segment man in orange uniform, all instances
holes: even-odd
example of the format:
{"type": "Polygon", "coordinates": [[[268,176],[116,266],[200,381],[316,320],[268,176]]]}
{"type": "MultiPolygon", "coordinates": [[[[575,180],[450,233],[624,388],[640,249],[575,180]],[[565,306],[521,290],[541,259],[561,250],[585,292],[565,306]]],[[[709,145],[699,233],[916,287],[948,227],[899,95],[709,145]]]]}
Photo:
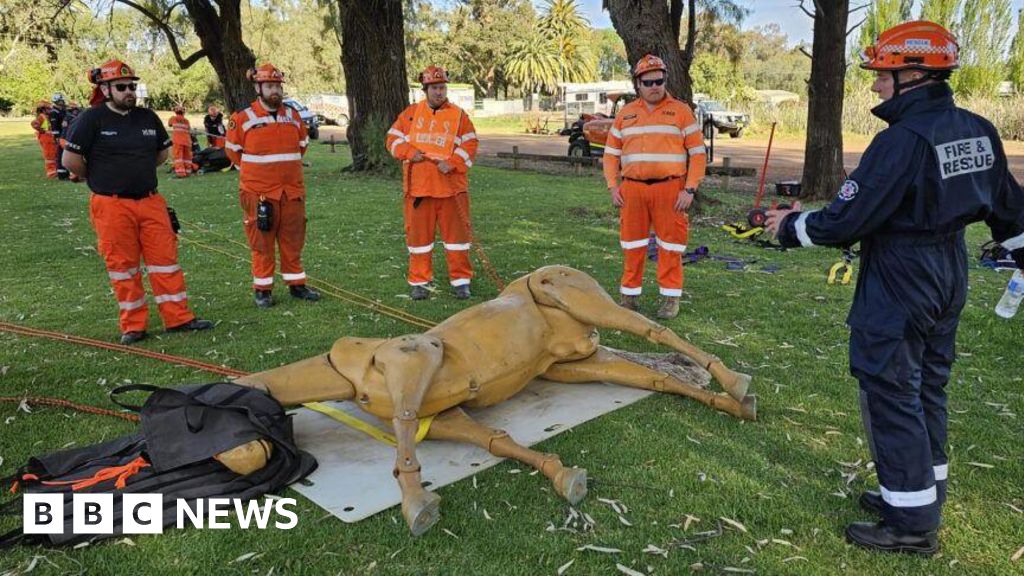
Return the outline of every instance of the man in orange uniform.
{"type": "Polygon", "coordinates": [[[320,293],[306,286],[306,277],[301,261],[306,229],[305,193],[302,159],[308,145],[307,129],[296,111],[283,104],[283,90],[284,74],[270,63],[248,71],[247,76],[254,84],[258,97],[248,108],[234,113],[230,119],[225,149],[229,159],[240,169],[240,201],[244,216],[244,226],[252,253],[252,272],[256,306],[267,309],[273,305],[272,292],[275,263],[275,241],[280,250],[281,272],[292,297],[309,301],[319,301],[320,293]]]}
{"type": "Polygon", "coordinates": [[[89,79],[95,85],[93,101],[98,103],[82,113],[70,126],[65,139],[64,163],[73,173],[86,180],[91,191],[90,216],[97,234],[99,252],[104,259],[120,312],[121,344],[129,345],[145,338],[148,313],[139,260],[145,260],[145,268],[160,315],[168,332],[204,330],[214,327],[211,321],[197,319],[189,308],[183,273],[178,262],[177,239],[172,229],[166,201],[157,191],[156,167],[166,161],[170,139],[159,118],[151,110],[136,107],[137,77],[129,66],[118,60],[112,60],[90,71],[89,79]]]}
{"type": "Polygon", "coordinates": [[[633,80],[639,98],[625,106],[616,117],[606,142],[604,162],[604,173],[613,204],[620,208],[620,243],[624,253],[624,268],[620,289],[622,307],[637,310],[641,292],[646,251],[652,224],[657,238],[658,254],[657,277],[662,301],[657,313],[657,318],[666,319],[677,317],[683,282],[682,258],[688,238],[688,220],[686,212],[705,173],[706,153],[700,129],[689,106],[668,94],[665,88],[667,69],[661,58],[647,54],[634,67],[633,80]]]}
{"type": "Polygon", "coordinates": [[[400,114],[387,134],[386,145],[392,156],[404,162],[404,220],[409,259],[408,282],[411,287],[411,299],[424,300],[430,295],[427,286],[433,279],[432,258],[436,229],[439,224],[449,271],[449,279],[456,298],[467,299],[471,296],[470,283],[473,275],[469,257],[470,243],[468,185],[467,173],[475,158],[478,144],[474,126],[466,113],[447,99],[448,76],[444,68],[429,65],[419,77],[427,99],[408,107],[400,114]]]}
{"type": "Polygon", "coordinates": [[[187,177],[193,173],[191,129],[189,121],[184,117],[184,108],[177,105],[174,109],[174,115],[168,120],[168,125],[172,130],[173,155],[174,169],[176,176],[180,178],[187,177]]]}
{"type": "Polygon", "coordinates": [[[49,128],[49,115],[50,103],[44,100],[37,102],[36,117],[32,120],[31,125],[36,134],[37,140],[41,148],[44,161],[45,170],[47,178],[53,179],[57,178],[57,166],[56,162],[57,152],[57,145],[49,128]]]}

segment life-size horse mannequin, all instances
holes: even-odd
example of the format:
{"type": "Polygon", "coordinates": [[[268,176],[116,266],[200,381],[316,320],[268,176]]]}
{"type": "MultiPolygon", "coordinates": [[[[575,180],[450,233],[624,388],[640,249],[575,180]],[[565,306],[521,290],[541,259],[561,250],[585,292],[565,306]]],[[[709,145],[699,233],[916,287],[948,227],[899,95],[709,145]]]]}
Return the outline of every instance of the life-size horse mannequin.
{"type": "MultiPolygon", "coordinates": [[[[402,491],[402,513],[413,534],[420,535],[438,521],[440,497],[421,487],[420,466],[415,455],[415,438],[419,419],[436,415],[425,439],[467,442],[484,448],[496,456],[513,458],[537,468],[552,481],[558,494],[575,505],[587,492],[587,470],[564,466],[557,455],[539,453],[516,443],[503,431],[491,429],[473,421],[460,407],[485,407],[500,403],[523,389],[535,376],[562,383],[605,382],[685,396],[740,418],[752,420],[756,417],[756,399],[746,394],[751,377],[729,370],[719,359],[700,350],[663,326],[617,305],[592,277],[569,267],[547,266],[514,281],[497,298],[466,309],[424,333],[388,339],[340,338],[328,353],[239,379],[237,383],[262,389],[286,406],[316,401],[353,400],[365,411],[392,422],[398,447],[394,474],[402,491]],[[598,345],[597,326],[637,334],[682,353],[707,370],[727,393],[715,393],[626,359],[598,345]]],[[[231,462],[262,454],[263,450],[244,446],[221,459],[235,470],[231,462]]]]}

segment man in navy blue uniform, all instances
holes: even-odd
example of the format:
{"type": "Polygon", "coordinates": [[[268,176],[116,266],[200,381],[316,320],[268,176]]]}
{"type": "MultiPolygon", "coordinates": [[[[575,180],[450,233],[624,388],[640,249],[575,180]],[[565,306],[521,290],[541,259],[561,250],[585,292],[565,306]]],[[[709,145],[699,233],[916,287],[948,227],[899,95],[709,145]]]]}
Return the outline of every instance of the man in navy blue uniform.
{"type": "Polygon", "coordinates": [[[945,451],[947,430],[946,385],[954,359],[955,334],[967,294],[967,255],[963,229],[972,222],[985,221],[995,238],[1024,267],[1024,192],[1010,173],[998,133],[989,121],[955,106],[947,80],[958,64],[958,47],[952,34],[937,24],[921,21],[904,23],[882,33],[875,45],[865,49],[862,67],[877,73],[872,89],[884,101],[871,111],[890,126],[876,136],[832,203],[818,211],[770,210],[766,225],[785,247],[846,246],[861,242],[862,266],[847,323],[850,327],[850,371],[860,384],[861,410],[880,484],[880,492],[864,492],[859,505],[882,516],[879,523],[857,522],[846,528],[847,541],[869,549],[929,554],[937,551],[941,507],[945,499],[949,460],[945,451]]]}

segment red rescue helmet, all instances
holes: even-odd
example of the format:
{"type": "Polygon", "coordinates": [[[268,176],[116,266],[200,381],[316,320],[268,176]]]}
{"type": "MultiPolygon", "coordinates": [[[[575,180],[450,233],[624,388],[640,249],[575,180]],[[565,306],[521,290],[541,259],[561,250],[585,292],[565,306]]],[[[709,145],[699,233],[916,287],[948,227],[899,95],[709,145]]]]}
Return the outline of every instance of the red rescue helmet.
{"type": "Polygon", "coordinates": [[[93,84],[99,84],[123,79],[138,80],[139,78],[134,72],[132,68],[120,60],[114,59],[103,63],[100,67],[89,70],[89,81],[93,84]]]}
{"type": "Polygon", "coordinates": [[[449,82],[449,78],[448,74],[444,68],[430,64],[420,75],[420,79],[421,83],[424,88],[432,84],[447,83],[449,82]]]}
{"type": "Polygon", "coordinates": [[[271,64],[267,63],[261,66],[253,68],[247,71],[247,79],[255,83],[284,83],[284,73],[271,64]]]}
{"type": "Polygon", "coordinates": [[[877,71],[895,71],[909,69],[915,69],[935,71],[950,71],[959,67],[959,47],[954,36],[945,28],[938,24],[928,21],[912,21],[897,25],[881,33],[874,45],[864,48],[861,54],[861,68],[877,71]]]}
{"type": "Polygon", "coordinates": [[[648,72],[657,71],[664,71],[667,75],[667,66],[661,58],[652,54],[648,54],[641,58],[634,67],[633,78],[635,79],[648,72]]]}

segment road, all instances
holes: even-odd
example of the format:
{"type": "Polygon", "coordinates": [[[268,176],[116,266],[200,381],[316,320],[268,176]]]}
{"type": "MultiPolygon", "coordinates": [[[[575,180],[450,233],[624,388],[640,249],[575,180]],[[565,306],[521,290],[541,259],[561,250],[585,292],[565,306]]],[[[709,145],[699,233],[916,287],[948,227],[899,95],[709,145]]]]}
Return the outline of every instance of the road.
{"type": "MultiPolygon", "coordinates": [[[[496,156],[498,152],[511,152],[514,145],[518,146],[521,153],[560,155],[567,154],[568,142],[566,137],[524,134],[499,134],[481,133],[479,155],[496,156]]],[[[734,139],[726,137],[715,139],[715,165],[722,165],[724,157],[729,157],[733,166],[752,167],[761,170],[767,145],[767,136],[755,135],[734,139]]],[[[770,182],[792,179],[801,179],[804,151],[804,140],[788,136],[774,139],[768,170],[768,178],[770,182]]],[[[850,136],[844,143],[844,166],[851,172],[857,165],[863,152],[870,140],[867,136],[850,136]]],[[[1012,171],[1019,181],[1024,181],[1024,142],[1013,141],[1004,143],[1012,171]]],[[[321,139],[329,138],[328,134],[335,133],[338,139],[344,139],[344,131],[337,131],[330,127],[324,127],[321,139]]]]}

